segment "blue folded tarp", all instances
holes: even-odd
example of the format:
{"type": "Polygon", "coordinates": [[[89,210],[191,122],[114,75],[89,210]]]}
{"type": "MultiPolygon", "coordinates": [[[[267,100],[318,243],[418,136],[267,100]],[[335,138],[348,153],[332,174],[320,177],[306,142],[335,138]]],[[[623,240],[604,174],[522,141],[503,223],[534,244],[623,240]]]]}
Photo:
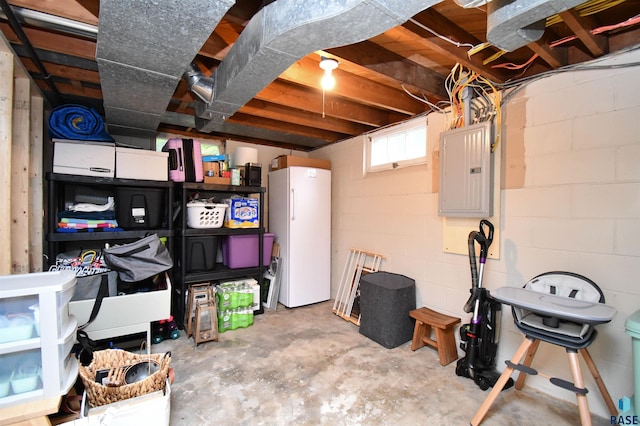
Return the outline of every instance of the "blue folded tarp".
{"type": "Polygon", "coordinates": [[[49,128],[50,136],[54,138],[91,141],[107,141],[111,142],[115,140],[108,134],[105,128],[105,124],[102,118],[94,109],[85,107],[80,105],[68,104],[70,105],[63,105],[53,109],[49,119],[49,128]]]}

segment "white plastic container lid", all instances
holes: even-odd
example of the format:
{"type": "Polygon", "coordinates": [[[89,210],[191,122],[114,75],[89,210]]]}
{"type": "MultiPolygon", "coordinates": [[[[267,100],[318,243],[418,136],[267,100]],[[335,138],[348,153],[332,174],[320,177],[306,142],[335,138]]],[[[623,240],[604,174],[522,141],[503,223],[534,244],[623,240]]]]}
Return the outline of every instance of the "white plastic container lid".
{"type": "Polygon", "coordinates": [[[76,285],[76,277],[74,271],[64,270],[62,271],[43,272],[33,273],[8,275],[0,277],[0,298],[18,297],[24,295],[37,293],[43,291],[49,291],[62,292],[76,285]]]}

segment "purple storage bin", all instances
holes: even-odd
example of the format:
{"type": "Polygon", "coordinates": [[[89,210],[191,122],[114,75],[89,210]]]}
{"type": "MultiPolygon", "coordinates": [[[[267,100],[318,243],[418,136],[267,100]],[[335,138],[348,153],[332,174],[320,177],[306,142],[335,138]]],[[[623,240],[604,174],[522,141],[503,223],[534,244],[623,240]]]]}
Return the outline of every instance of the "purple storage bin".
{"type": "MultiPolygon", "coordinates": [[[[258,256],[259,248],[258,243],[259,239],[259,235],[255,234],[250,234],[246,235],[230,235],[222,240],[222,250],[223,264],[231,269],[257,267],[259,262],[258,256]]],[[[271,255],[274,237],[274,233],[265,233],[263,247],[263,266],[268,266],[271,261],[271,255]]]]}

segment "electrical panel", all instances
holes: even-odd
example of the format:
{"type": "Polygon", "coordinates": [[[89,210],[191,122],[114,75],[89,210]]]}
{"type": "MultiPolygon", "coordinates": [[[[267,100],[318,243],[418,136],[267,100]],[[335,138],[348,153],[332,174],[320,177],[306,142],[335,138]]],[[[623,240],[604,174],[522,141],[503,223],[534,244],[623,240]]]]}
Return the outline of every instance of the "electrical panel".
{"type": "Polygon", "coordinates": [[[483,122],[442,133],[440,140],[439,191],[439,216],[452,217],[491,217],[493,204],[493,156],[491,151],[492,137],[492,122],[483,122]]]}

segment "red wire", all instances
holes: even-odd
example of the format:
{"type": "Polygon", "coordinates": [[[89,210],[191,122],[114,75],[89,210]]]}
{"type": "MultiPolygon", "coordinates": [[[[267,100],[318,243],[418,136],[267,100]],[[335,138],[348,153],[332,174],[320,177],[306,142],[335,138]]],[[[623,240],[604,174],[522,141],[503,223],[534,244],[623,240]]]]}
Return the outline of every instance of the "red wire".
{"type": "MultiPolygon", "coordinates": [[[[640,14],[639,14],[620,23],[596,28],[590,31],[594,35],[613,30],[634,25],[640,23],[640,14]]],[[[511,63],[505,63],[491,66],[493,68],[503,68],[513,70],[521,69],[527,66],[538,57],[538,54],[534,54],[526,63],[518,65],[511,63]]],[[[550,47],[555,47],[573,40],[577,39],[577,36],[569,36],[550,43],[550,47]]]]}

